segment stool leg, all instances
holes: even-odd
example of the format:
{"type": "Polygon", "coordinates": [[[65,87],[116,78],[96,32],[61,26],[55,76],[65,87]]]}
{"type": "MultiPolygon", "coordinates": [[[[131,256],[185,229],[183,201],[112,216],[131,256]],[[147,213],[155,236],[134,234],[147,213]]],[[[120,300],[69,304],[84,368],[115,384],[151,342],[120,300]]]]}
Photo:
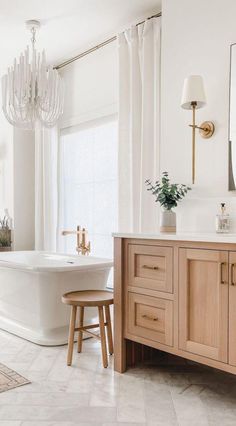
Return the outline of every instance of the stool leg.
{"type": "Polygon", "coordinates": [[[107,325],[107,330],[108,342],[109,354],[112,355],[114,350],[113,349],[112,329],[111,325],[111,321],[109,305],[105,306],[106,319],[107,325]]]}
{"type": "Polygon", "coordinates": [[[101,344],[102,354],[103,364],[104,368],[107,368],[108,364],[107,354],[106,341],[105,329],[104,320],[104,316],[103,307],[101,306],[98,307],[99,319],[100,330],[101,340],[101,344]]]}
{"type": "Polygon", "coordinates": [[[75,306],[73,305],[71,309],[70,323],[69,330],[68,349],[67,361],[67,365],[70,366],[72,362],[73,351],[74,339],[74,331],[75,327],[76,317],[77,306],[75,306]]]}
{"type": "MultiPolygon", "coordinates": [[[[79,354],[82,350],[82,345],[83,333],[84,332],[80,331],[78,333],[78,345],[77,350],[79,354]]],[[[83,326],[84,312],[84,307],[81,306],[80,308],[79,321],[79,327],[82,327],[83,326]]]]}

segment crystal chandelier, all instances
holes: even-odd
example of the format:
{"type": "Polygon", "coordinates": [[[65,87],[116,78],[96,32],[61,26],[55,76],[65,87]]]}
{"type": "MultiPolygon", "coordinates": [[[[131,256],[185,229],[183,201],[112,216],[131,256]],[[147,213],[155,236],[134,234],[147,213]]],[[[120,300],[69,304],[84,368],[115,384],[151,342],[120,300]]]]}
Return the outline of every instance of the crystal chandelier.
{"type": "Polygon", "coordinates": [[[3,111],[6,118],[12,125],[25,129],[34,130],[36,121],[41,122],[43,126],[50,128],[54,126],[63,112],[64,93],[62,80],[59,74],[53,67],[46,64],[45,51],[38,53],[35,48],[35,41],[36,30],[41,26],[38,21],[32,20],[26,22],[27,28],[32,32],[32,54],[31,59],[29,45],[26,49],[20,56],[18,63],[15,57],[13,66],[8,68],[8,72],[2,78],[2,93],[3,111]]]}

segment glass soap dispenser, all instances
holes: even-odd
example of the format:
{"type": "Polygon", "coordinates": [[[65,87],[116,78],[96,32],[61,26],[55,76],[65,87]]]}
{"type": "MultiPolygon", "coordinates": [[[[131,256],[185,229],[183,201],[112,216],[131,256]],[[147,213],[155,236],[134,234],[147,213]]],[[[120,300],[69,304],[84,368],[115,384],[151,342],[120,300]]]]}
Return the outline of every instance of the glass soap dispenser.
{"type": "Polygon", "coordinates": [[[220,213],[216,215],[216,232],[219,233],[228,233],[230,229],[230,217],[228,213],[226,213],[226,208],[225,203],[221,203],[221,211],[220,213]]]}

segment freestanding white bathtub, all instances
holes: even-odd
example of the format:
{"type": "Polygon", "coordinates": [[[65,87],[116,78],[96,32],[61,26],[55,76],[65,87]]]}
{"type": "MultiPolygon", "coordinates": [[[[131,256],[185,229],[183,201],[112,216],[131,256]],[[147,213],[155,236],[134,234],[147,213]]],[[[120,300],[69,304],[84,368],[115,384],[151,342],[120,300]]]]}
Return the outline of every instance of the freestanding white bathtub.
{"type": "MultiPolygon", "coordinates": [[[[0,328],[10,332],[37,344],[51,346],[67,343],[70,308],[61,302],[61,296],[68,291],[90,289],[102,289],[106,287],[108,275],[113,264],[111,260],[93,257],[66,255],[35,251],[20,251],[16,252],[6,252],[0,253],[0,328]]],[[[88,308],[85,321],[90,322],[96,314],[93,308],[88,308]]]]}

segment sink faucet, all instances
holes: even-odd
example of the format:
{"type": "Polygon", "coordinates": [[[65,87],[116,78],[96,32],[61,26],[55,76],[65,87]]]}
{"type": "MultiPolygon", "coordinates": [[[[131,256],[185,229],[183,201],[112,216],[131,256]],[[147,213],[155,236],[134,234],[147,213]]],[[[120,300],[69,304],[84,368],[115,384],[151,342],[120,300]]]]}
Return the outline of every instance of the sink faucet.
{"type": "Polygon", "coordinates": [[[79,226],[77,226],[77,230],[64,230],[62,231],[62,235],[64,236],[72,234],[76,234],[77,236],[77,245],[76,250],[78,254],[87,255],[89,254],[91,250],[91,246],[90,241],[87,241],[87,239],[88,231],[84,228],[80,229],[82,228],[79,226]]]}

